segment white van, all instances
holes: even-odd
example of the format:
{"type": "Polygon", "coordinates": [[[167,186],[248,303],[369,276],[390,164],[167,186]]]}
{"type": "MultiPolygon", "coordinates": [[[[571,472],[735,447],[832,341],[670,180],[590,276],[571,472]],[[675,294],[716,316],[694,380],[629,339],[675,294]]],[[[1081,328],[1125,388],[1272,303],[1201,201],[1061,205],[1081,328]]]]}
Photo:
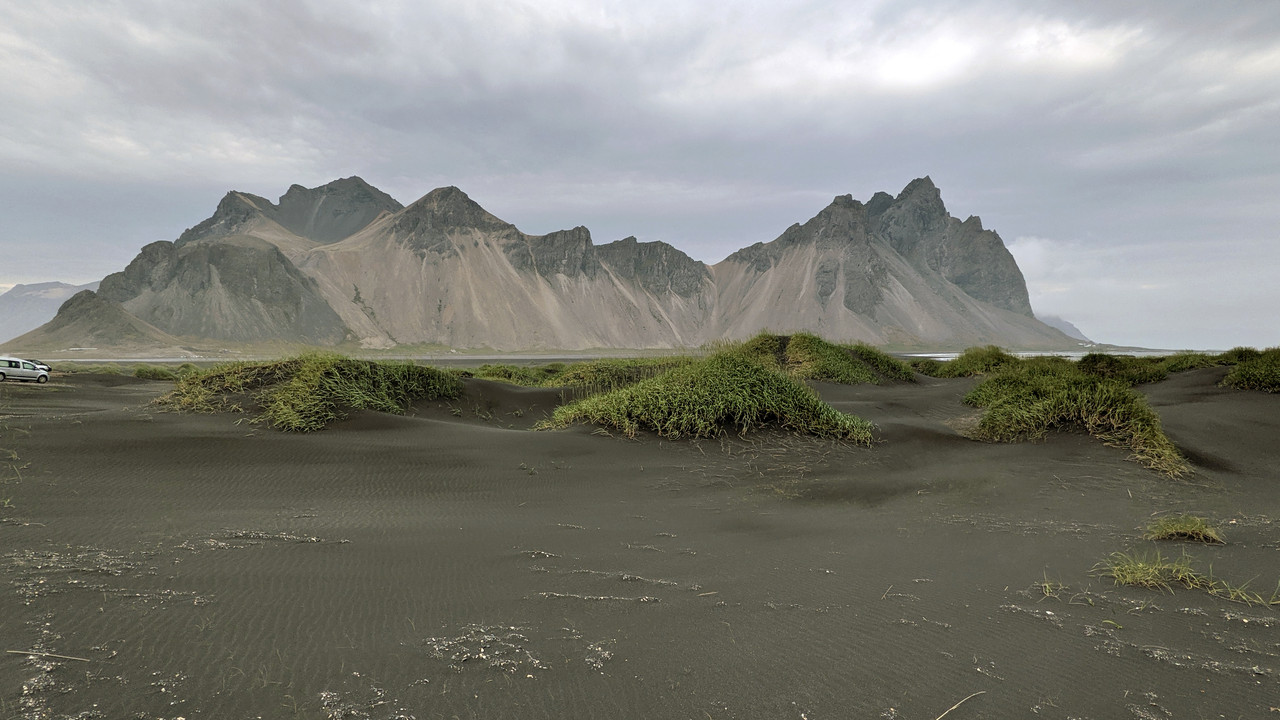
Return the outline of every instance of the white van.
{"type": "Polygon", "coordinates": [[[40,369],[32,362],[16,358],[0,356],[0,382],[10,379],[26,381],[34,381],[38,383],[46,383],[49,378],[49,371],[45,369],[40,369]]]}

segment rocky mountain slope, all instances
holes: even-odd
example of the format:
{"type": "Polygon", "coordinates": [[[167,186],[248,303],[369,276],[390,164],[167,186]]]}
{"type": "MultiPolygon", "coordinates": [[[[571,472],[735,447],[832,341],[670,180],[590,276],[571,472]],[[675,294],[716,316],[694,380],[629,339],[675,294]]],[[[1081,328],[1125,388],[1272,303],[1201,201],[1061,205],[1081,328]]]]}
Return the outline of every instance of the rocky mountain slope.
{"type": "Polygon", "coordinates": [[[72,285],[60,282],[44,282],[46,283],[19,284],[0,295],[0,342],[8,340],[38,327],[52,319],[61,305],[74,294],[86,289],[95,290],[100,285],[96,282],[85,285],[72,285]]]}
{"type": "MultiPolygon", "coordinates": [[[[928,177],[911,182],[896,198],[879,192],[865,204],[842,195],[806,223],[793,225],[772,242],[752,244],[711,267],[664,243],[643,243],[631,238],[596,246],[585,227],[532,236],[485,211],[457,187],[439,188],[406,207],[356,177],[312,189],[294,186],[276,203],[246,193],[228,192],[212,216],[171,242],[148,244],[127,268],[102,280],[100,298],[168,336],[230,343],[287,342],[384,348],[415,343],[501,350],[672,347],[695,345],[714,339],[747,337],[764,328],[779,332],[808,329],[832,338],[904,346],[960,347],[987,342],[1022,348],[1069,348],[1071,340],[1033,317],[1023,276],[999,237],[974,216],[962,221],[949,215],[933,182],[928,177]]],[[[53,346],[37,331],[21,338],[28,346],[53,346]]]]}

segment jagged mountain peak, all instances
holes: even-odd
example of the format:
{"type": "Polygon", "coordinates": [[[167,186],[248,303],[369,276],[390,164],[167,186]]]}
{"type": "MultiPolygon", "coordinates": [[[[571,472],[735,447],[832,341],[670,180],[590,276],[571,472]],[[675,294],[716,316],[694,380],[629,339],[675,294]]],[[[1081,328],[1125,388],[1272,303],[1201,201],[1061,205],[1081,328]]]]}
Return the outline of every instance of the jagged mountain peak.
{"type": "Polygon", "coordinates": [[[400,211],[403,205],[357,176],[351,176],[310,189],[297,184],[291,185],[276,203],[250,193],[232,190],[225,194],[211,217],[184,232],[174,243],[178,248],[193,242],[210,241],[252,231],[253,227],[265,220],[278,225],[292,234],[322,244],[337,242],[366,227],[385,212],[400,211]]]}
{"type": "Polygon", "coordinates": [[[622,278],[639,280],[642,286],[655,294],[671,291],[682,297],[690,297],[700,291],[711,278],[710,269],[703,263],[695,260],[670,244],[661,241],[639,242],[633,235],[623,239],[599,246],[596,251],[600,259],[622,278]]]}
{"type": "Polygon", "coordinates": [[[395,212],[403,209],[403,205],[387,194],[369,184],[357,175],[333,181],[310,190],[295,183],[279,198],[279,203],[264,211],[268,217],[299,236],[324,244],[340,241],[366,227],[385,212],[395,212]]]}
{"type": "Polygon", "coordinates": [[[389,233],[419,253],[433,253],[437,255],[450,255],[457,251],[450,236],[470,232],[478,232],[497,235],[506,241],[521,236],[514,226],[492,215],[456,186],[446,186],[431,191],[396,214],[387,227],[389,233]]]}

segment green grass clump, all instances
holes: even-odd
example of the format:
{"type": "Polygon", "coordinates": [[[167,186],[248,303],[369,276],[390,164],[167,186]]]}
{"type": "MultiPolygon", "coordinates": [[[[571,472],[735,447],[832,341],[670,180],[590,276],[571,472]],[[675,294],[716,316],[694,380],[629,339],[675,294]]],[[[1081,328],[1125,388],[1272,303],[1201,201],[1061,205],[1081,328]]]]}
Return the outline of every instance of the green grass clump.
{"type": "Polygon", "coordinates": [[[859,359],[884,377],[893,380],[912,382],[916,381],[915,373],[909,365],[871,346],[861,343],[857,343],[845,346],[854,353],[859,359]]]}
{"type": "Polygon", "coordinates": [[[958,358],[944,362],[929,360],[918,361],[913,364],[917,372],[939,378],[957,378],[990,373],[1000,368],[1017,365],[1021,362],[1019,358],[1006,352],[997,346],[992,346],[968,348],[958,358]]]}
{"type": "Polygon", "coordinates": [[[787,372],[800,379],[850,384],[877,383],[878,377],[871,368],[847,348],[830,343],[817,336],[807,333],[796,333],[787,340],[784,351],[787,372]]]}
{"type": "Polygon", "coordinates": [[[1248,360],[1252,360],[1262,355],[1263,352],[1251,347],[1238,346],[1219,355],[1218,358],[1222,364],[1237,364],[1248,360]]]}
{"type": "Polygon", "coordinates": [[[1168,373],[1184,372],[1188,370],[1214,367],[1229,363],[1220,355],[1212,355],[1195,352],[1182,352],[1174,355],[1161,358],[1160,363],[1168,373]]]}
{"type": "Polygon", "coordinates": [[[552,381],[544,383],[549,386],[570,387],[595,393],[617,390],[660,375],[668,371],[694,362],[693,358],[682,356],[627,359],[603,359],[572,363],[552,381]]]}
{"type": "Polygon", "coordinates": [[[1148,525],[1143,537],[1149,540],[1182,540],[1212,544],[1225,544],[1225,540],[1219,531],[1210,525],[1205,518],[1188,514],[1162,516],[1148,525]]]}
{"type": "Polygon", "coordinates": [[[1130,449],[1133,458],[1150,468],[1171,476],[1178,476],[1190,470],[1187,463],[1163,431],[1158,415],[1150,407],[1143,396],[1122,380],[1101,378],[1084,373],[1068,362],[1041,359],[1003,367],[966,394],[965,403],[985,409],[974,433],[981,439],[999,442],[1042,439],[1052,427],[1078,425],[1107,444],[1130,449]]]}
{"type": "Polygon", "coordinates": [[[1130,385],[1161,381],[1167,378],[1170,369],[1164,364],[1164,358],[1156,357],[1140,357],[1102,353],[1089,353],[1082,357],[1076,364],[1079,370],[1089,375],[1101,378],[1121,380],[1130,385]]]}
{"type": "Polygon", "coordinates": [[[883,378],[914,382],[915,377],[911,368],[904,363],[870,346],[863,344],[836,344],[810,333],[801,332],[786,336],[763,332],[741,344],[723,346],[723,350],[740,353],[772,368],[777,368],[798,379],[848,384],[879,384],[883,378]]]}
{"type": "Polygon", "coordinates": [[[565,366],[561,363],[554,363],[546,365],[533,367],[504,364],[486,364],[481,366],[470,375],[482,379],[499,381],[522,386],[530,387],[541,386],[554,379],[562,373],[565,366]]]}
{"type": "Polygon", "coordinates": [[[870,445],[873,426],[865,420],[841,413],[820,400],[816,393],[802,383],[771,368],[741,349],[729,349],[612,392],[594,395],[556,409],[551,418],[539,425],[539,429],[562,427],[578,422],[597,424],[633,436],[644,428],[668,438],[716,437],[733,430],[741,434],[769,426],[870,445]]]}
{"type": "Polygon", "coordinates": [[[1151,552],[1114,552],[1095,567],[1094,571],[1097,575],[1110,578],[1118,585],[1125,585],[1171,592],[1174,584],[1190,589],[1198,589],[1220,598],[1249,605],[1260,605],[1269,606],[1280,605],[1280,584],[1269,598],[1248,589],[1248,583],[1236,584],[1213,576],[1212,572],[1201,572],[1194,567],[1194,559],[1185,553],[1176,559],[1163,556],[1159,551],[1151,552]]]}
{"type": "Polygon", "coordinates": [[[153,380],[160,380],[169,381],[176,380],[178,376],[172,371],[162,366],[148,365],[136,365],[132,374],[137,378],[153,380]]]}
{"type": "Polygon", "coordinates": [[[1257,352],[1254,356],[1244,356],[1225,377],[1221,383],[1225,386],[1241,389],[1257,390],[1272,393],[1280,392],[1280,347],[1257,352]]]}
{"type": "Polygon", "coordinates": [[[260,408],[254,422],[264,422],[280,430],[306,432],[323,429],[328,423],[344,417],[348,409],[366,409],[401,414],[416,399],[455,399],[461,395],[462,383],[455,377],[437,369],[408,363],[363,361],[332,354],[313,354],[271,363],[236,363],[180,378],[174,391],[158,399],[157,404],[177,410],[204,412],[235,408],[246,397],[260,408]]]}

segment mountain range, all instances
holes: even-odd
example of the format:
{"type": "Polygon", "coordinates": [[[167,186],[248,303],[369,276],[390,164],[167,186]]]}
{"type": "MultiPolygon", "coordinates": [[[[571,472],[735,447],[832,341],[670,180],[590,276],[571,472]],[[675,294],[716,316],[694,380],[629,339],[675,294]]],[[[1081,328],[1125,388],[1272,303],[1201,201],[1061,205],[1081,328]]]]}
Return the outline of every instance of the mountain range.
{"type": "Polygon", "coordinates": [[[991,343],[1028,350],[1073,347],[1076,341],[1034,318],[1022,273],[999,237],[975,216],[962,220],[948,214],[938,189],[928,177],[912,181],[895,197],[881,191],[865,203],[840,195],[808,221],[788,227],[777,239],[743,248],[713,266],[697,261],[669,244],[628,238],[596,246],[585,226],[533,236],[492,215],[456,187],[437,188],[407,207],[355,176],[310,189],[294,185],[276,202],[244,192],[227,192],[212,216],[169,241],[147,244],[127,267],[68,300],[49,323],[5,344],[5,348],[45,352],[74,345],[157,351],[181,346],[278,343],[371,348],[424,345],[500,350],[579,350],[595,348],[670,348],[747,337],[765,328],[778,332],[809,330],[829,338],[900,347],[958,348],[991,343]]]}

